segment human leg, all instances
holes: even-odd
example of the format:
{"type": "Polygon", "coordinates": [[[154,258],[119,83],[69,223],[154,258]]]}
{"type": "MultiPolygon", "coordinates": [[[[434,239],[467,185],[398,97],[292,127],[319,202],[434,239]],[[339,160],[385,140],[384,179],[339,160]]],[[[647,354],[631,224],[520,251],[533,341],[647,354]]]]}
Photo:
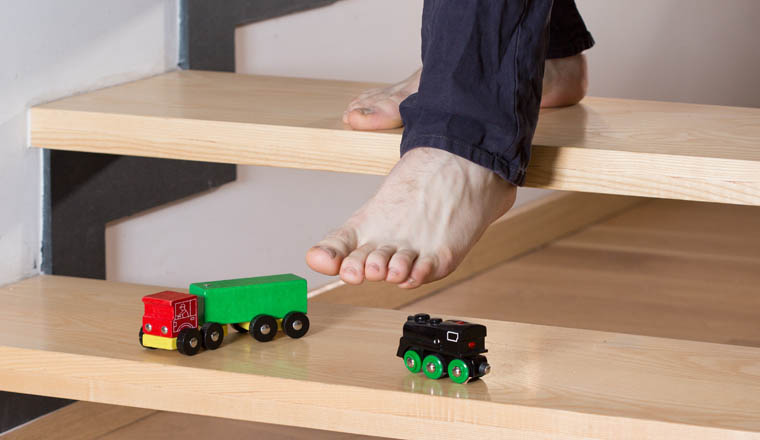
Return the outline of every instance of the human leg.
{"type": "MultiPolygon", "coordinates": [[[[555,0],[550,17],[550,35],[544,74],[541,107],[545,108],[565,106],[577,103],[584,97],[587,89],[587,63],[582,52],[593,46],[594,41],[587,29],[573,0],[555,0]]],[[[343,116],[343,122],[355,129],[370,130],[397,128],[403,126],[398,105],[407,97],[418,90],[421,68],[409,77],[388,87],[369,90],[363,93],[350,102],[343,116]]]]}
{"type": "Polygon", "coordinates": [[[523,181],[540,102],[550,0],[458,3],[428,0],[423,15],[423,63],[419,91],[403,102],[401,114],[406,125],[402,147],[403,156],[376,194],[341,227],[307,252],[307,262],[314,270],[331,275],[339,274],[348,283],[385,279],[404,287],[414,287],[446,276],[458,265],[489,224],[508,210],[514,201],[516,186],[523,181]]]}
{"type": "Polygon", "coordinates": [[[549,43],[543,83],[543,89],[541,106],[545,108],[572,105],[580,101],[585,95],[588,85],[586,60],[582,52],[594,46],[594,40],[587,28],[573,0],[554,0],[550,21],[549,43]]]}

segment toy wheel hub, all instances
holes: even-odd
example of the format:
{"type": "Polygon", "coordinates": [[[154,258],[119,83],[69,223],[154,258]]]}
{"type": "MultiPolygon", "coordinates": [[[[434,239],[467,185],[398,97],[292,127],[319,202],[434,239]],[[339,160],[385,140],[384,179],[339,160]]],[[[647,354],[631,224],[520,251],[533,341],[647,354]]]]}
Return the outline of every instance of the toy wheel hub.
{"type": "Polygon", "coordinates": [[[271,331],[271,328],[269,324],[263,324],[260,328],[260,333],[264,335],[268,335],[271,331]]]}
{"type": "Polygon", "coordinates": [[[436,365],[434,363],[430,363],[427,365],[427,369],[430,373],[434,373],[436,370],[436,365]]]}
{"type": "Polygon", "coordinates": [[[292,328],[297,331],[301,330],[303,326],[303,325],[302,321],[298,320],[295,320],[292,325],[292,328]]]}
{"type": "Polygon", "coordinates": [[[219,339],[219,332],[215,331],[211,333],[210,337],[213,342],[217,342],[219,339]]]}
{"type": "Polygon", "coordinates": [[[415,368],[416,364],[414,359],[412,357],[408,357],[406,363],[408,367],[408,368],[412,369],[415,368]]]}
{"type": "Polygon", "coordinates": [[[190,339],[189,344],[192,348],[196,348],[198,345],[199,344],[199,340],[195,337],[194,337],[190,339]]]}
{"type": "Polygon", "coordinates": [[[462,373],[461,368],[457,366],[452,368],[452,376],[456,377],[460,377],[462,373]]]}

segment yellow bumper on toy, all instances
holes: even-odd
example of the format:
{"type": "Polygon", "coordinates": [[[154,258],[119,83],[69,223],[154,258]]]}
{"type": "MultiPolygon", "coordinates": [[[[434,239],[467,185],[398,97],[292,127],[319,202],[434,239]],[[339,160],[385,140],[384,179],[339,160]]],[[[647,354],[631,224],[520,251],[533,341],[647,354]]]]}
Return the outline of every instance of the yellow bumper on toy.
{"type": "Polygon", "coordinates": [[[142,343],[144,347],[160,349],[169,350],[177,350],[177,338],[170,338],[147,334],[143,334],[142,339],[142,343]]]}

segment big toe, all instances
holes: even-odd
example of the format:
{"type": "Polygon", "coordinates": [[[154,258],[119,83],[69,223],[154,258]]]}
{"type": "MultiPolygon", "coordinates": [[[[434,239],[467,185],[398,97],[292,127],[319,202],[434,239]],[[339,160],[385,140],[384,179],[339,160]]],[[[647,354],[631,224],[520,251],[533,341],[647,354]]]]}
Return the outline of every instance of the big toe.
{"type": "Polygon", "coordinates": [[[392,129],[401,127],[403,124],[399,114],[397,112],[389,111],[381,107],[364,107],[353,109],[345,115],[345,120],[353,129],[360,130],[373,130],[392,129]]]}
{"type": "Polygon", "coordinates": [[[306,261],[309,267],[314,270],[323,274],[332,276],[338,274],[343,260],[348,254],[356,248],[356,233],[351,229],[345,227],[330,234],[321,241],[307,251],[306,257],[306,261]]]}
{"type": "Polygon", "coordinates": [[[306,262],[310,268],[320,273],[327,275],[337,275],[341,264],[341,259],[337,258],[337,252],[333,249],[324,245],[316,245],[308,250],[306,256],[306,262]]]}

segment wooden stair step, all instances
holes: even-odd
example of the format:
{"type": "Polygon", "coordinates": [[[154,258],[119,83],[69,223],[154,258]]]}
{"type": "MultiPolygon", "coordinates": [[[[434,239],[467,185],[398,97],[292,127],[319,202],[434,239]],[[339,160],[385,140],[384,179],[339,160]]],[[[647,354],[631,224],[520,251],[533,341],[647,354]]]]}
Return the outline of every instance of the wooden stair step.
{"type": "MultiPolygon", "coordinates": [[[[177,71],[33,107],[31,111],[31,145],[44,148],[254,165],[287,167],[357,173],[386,174],[398,160],[401,130],[369,132],[351,130],[340,121],[343,110],[352,97],[375,84],[195,71],[177,71]]],[[[526,185],[541,188],[756,205],[760,204],[760,109],[588,97],[576,106],[542,110],[526,185]]]]}
{"type": "Polygon", "coordinates": [[[313,302],[309,305],[312,328],[304,339],[279,338],[270,343],[257,343],[247,336],[232,333],[219,350],[187,358],[173,352],[143,349],[136,343],[142,309],[141,296],[164,288],[65,277],[41,276],[0,288],[0,330],[7,336],[0,346],[0,389],[4,390],[160,410],[396,438],[543,438],[580,439],[687,438],[691,439],[760,438],[760,349],[756,348],[478,319],[488,327],[487,348],[493,372],[483,380],[461,386],[447,380],[432,381],[407,372],[395,352],[406,312],[313,302]]]}

